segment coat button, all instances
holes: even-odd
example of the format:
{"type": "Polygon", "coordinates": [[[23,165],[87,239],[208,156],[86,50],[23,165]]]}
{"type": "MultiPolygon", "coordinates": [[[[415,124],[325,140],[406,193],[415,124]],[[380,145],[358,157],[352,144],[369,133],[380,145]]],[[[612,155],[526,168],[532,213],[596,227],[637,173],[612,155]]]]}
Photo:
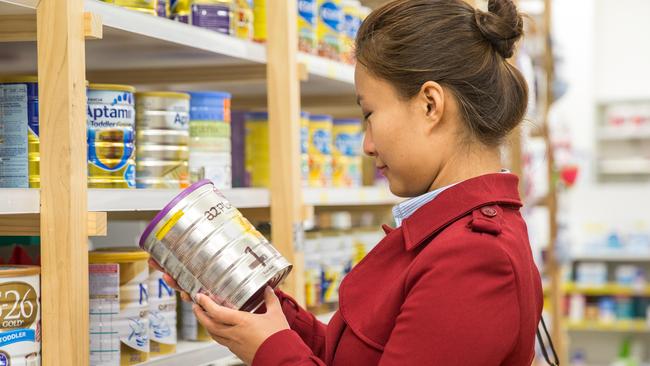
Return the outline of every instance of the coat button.
{"type": "Polygon", "coordinates": [[[488,206],[481,208],[481,213],[486,216],[489,217],[494,217],[497,215],[497,211],[495,208],[488,206]]]}

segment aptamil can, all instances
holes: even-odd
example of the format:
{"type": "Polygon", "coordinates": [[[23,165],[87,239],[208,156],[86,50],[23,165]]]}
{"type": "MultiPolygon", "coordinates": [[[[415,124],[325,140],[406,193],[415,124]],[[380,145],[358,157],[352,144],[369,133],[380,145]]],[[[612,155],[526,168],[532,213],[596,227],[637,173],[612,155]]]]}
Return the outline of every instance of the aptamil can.
{"type": "Polygon", "coordinates": [[[317,0],[318,7],[317,28],[318,52],[320,56],[336,60],[340,60],[341,42],[341,28],[343,20],[343,14],[341,10],[341,0],[317,0]]]}
{"type": "Polygon", "coordinates": [[[317,9],[317,0],[298,0],[298,28],[299,50],[307,53],[316,54],[318,46],[316,37],[317,9]]]}
{"type": "Polygon", "coordinates": [[[102,0],[102,1],[116,5],[122,7],[142,12],[149,14],[155,15],[157,14],[156,10],[157,2],[159,0],[102,0]]]}
{"type": "Polygon", "coordinates": [[[309,119],[310,115],[306,112],[301,112],[300,125],[300,151],[301,163],[300,167],[301,173],[301,181],[303,186],[308,186],[309,176],[309,155],[308,151],[309,143],[309,119]]]}
{"type": "Polygon", "coordinates": [[[253,38],[255,42],[265,43],[267,39],[267,8],[266,6],[267,0],[253,0],[254,36],[253,38]]]}
{"type": "Polygon", "coordinates": [[[34,266],[0,266],[0,325],[0,365],[15,366],[38,366],[42,363],[40,353],[41,349],[40,298],[40,267],[34,266]]]}
{"type": "Polygon", "coordinates": [[[188,169],[189,149],[189,125],[190,97],[187,93],[167,92],[146,92],[136,94],[137,120],[137,145],[136,149],[137,165],[137,172],[136,183],[138,188],[184,188],[189,186],[189,173],[188,169]]]}
{"type": "Polygon", "coordinates": [[[326,187],[330,185],[332,177],[332,157],[331,153],[332,137],[332,125],[333,127],[332,117],[327,115],[311,115],[309,125],[309,142],[308,146],[309,162],[309,186],[314,187],[326,187]]]}
{"type": "Polygon", "coordinates": [[[140,239],[140,246],[149,252],[154,259],[175,279],[181,288],[195,298],[198,293],[205,294],[221,305],[244,311],[254,311],[264,302],[264,290],[266,286],[276,287],[288,274],[292,267],[255,227],[218,191],[210,181],[205,180],[193,184],[170,202],[154,219],[146,228],[140,239]]]}
{"type": "Polygon", "coordinates": [[[352,65],[355,61],[355,53],[354,49],[355,39],[362,22],[361,5],[358,0],[342,0],[343,23],[341,33],[341,60],[352,65]]]}
{"type": "Polygon", "coordinates": [[[270,167],[269,144],[269,124],[267,112],[253,112],[246,115],[245,128],[246,132],[245,141],[245,163],[246,171],[250,178],[250,185],[253,187],[270,187],[270,167]]]}
{"type": "Polygon", "coordinates": [[[335,119],[333,122],[333,128],[332,132],[333,138],[332,161],[333,171],[333,185],[336,187],[353,187],[360,186],[362,181],[361,166],[361,154],[362,134],[361,123],[359,119],[335,119]]]}
{"type": "Polygon", "coordinates": [[[31,187],[36,188],[40,186],[39,163],[40,159],[39,152],[38,94],[37,76],[17,76],[15,77],[0,78],[0,188],[26,188],[31,187]]]}
{"type": "Polygon", "coordinates": [[[88,162],[88,180],[90,188],[135,188],[135,151],[134,147],[135,131],[134,88],[126,85],[90,84],[88,91],[87,120],[88,162]],[[107,150],[106,143],[114,144],[110,150],[114,154],[104,155],[107,150]]]}
{"type": "Polygon", "coordinates": [[[164,282],[161,272],[151,268],[148,286],[150,330],[150,344],[151,354],[153,357],[166,354],[175,353],[177,342],[177,332],[176,295],[175,291],[164,282]]]}
{"type": "Polygon", "coordinates": [[[149,256],[146,252],[132,248],[96,250],[89,253],[90,309],[90,366],[101,366],[134,365],[148,360],[150,348],[148,290],[149,268],[147,260],[149,256]]]}
{"type": "Polygon", "coordinates": [[[232,96],[230,93],[217,91],[196,91],[187,93],[190,95],[190,121],[214,121],[230,123],[231,119],[231,100],[232,96]]]}

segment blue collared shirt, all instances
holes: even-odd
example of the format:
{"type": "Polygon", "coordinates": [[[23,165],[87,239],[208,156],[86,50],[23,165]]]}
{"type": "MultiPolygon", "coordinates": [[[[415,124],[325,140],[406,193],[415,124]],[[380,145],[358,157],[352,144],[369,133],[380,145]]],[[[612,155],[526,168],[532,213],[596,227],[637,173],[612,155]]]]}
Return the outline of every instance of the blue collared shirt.
{"type": "Polygon", "coordinates": [[[397,227],[401,226],[402,222],[411,215],[422,206],[436,198],[439,194],[448,188],[449,188],[456,184],[452,184],[423,194],[419,196],[409,199],[393,207],[392,210],[395,221],[397,227]]]}
{"type": "MultiPolygon", "coordinates": [[[[419,196],[409,199],[393,207],[392,210],[396,226],[396,227],[400,227],[403,221],[410,216],[421,207],[434,199],[445,190],[457,184],[455,183],[423,194],[419,196]]],[[[502,169],[500,173],[509,173],[509,169],[502,169]]]]}

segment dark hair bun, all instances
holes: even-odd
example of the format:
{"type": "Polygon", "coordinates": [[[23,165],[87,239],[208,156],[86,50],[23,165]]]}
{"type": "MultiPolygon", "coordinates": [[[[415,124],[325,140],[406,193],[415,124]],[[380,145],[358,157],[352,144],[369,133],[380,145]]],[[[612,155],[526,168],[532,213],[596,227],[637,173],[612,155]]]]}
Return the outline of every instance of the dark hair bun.
{"type": "Polygon", "coordinates": [[[476,9],[475,14],[476,23],[481,34],[490,42],[497,52],[505,58],[509,58],[513,55],[516,43],[523,34],[523,19],[512,0],[489,0],[488,5],[488,12],[476,9]]]}

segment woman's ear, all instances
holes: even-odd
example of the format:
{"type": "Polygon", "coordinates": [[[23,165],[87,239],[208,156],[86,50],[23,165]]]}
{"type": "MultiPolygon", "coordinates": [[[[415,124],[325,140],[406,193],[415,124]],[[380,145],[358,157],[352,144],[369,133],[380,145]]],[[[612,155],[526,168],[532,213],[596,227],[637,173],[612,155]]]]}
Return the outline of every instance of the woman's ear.
{"type": "Polygon", "coordinates": [[[444,113],[445,103],[445,91],[439,83],[432,81],[427,81],[422,86],[419,93],[419,102],[424,107],[423,109],[430,128],[433,128],[439,124],[444,113]]]}

